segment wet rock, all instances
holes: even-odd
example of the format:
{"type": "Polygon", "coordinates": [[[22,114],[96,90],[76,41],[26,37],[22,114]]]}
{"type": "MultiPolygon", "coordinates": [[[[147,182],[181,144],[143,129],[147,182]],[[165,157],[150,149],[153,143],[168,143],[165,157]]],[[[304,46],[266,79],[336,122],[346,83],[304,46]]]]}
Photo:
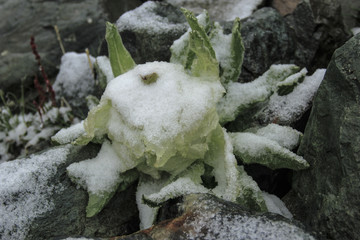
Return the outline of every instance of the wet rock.
{"type": "Polygon", "coordinates": [[[86,218],[85,210],[88,198],[85,190],[76,187],[70,180],[66,173],[66,167],[72,163],[96,156],[100,146],[90,145],[84,147],[65,145],[48,150],[25,159],[19,159],[9,162],[1,163],[0,168],[0,211],[1,215],[0,224],[0,238],[9,240],[14,239],[60,239],[67,236],[106,237],[130,233],[138,230],[138,214],[135,199],[135,185],[123,192],[118,192],[101,213],[92,218],[86,218]]]}
{"type": "Polygon", "coordinates": [[[247,212],[238,205],[234,203],[225,201],[209,194],[192,194],[183,197],[183,200],[177,204],[177,208],[182,212],[176,218],[163,221],[156,225],[150,228],[128,236],[115,238],[114,239],[134,240],[135,239],[152,239],[156,240],[169,239],[235,239],[246,239],[250,240],[271,239],[314,239],[311,235],[302,228],[299,224],[278,215],[268,213],[260,215],[247,212]]]}
{"type": "Polygon", "coordinates": [[[335,52],[329,65],[324,79],[317,93],[303,139],[298,151],[309,163],[311,167],[307,170],[295,174],[293,185],[293,190],[287,197],[286,201],[287,205],[296,217],[322,234],[325,239],[360,239],[360,231],[358,227],[360,225],[360,163],[360,110],[359,106],[360,92],[360,34],[350,40],[335,52]]]}

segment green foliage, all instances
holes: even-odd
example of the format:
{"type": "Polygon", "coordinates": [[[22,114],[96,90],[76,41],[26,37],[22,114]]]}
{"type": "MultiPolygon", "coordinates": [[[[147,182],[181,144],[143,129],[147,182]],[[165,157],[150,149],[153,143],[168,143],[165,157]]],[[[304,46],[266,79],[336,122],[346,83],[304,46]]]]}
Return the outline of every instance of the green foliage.
{"type": "Polygon", "coordinates": [[[116,77],[130,70],[135,67],[135,63],[130,54],[124,46],[122,40],[118,31],[115,25],[108,22],[106,24],[106,36],[105,36],[107,43],[108,47],[109,57],[114,77],[116,77]]]}

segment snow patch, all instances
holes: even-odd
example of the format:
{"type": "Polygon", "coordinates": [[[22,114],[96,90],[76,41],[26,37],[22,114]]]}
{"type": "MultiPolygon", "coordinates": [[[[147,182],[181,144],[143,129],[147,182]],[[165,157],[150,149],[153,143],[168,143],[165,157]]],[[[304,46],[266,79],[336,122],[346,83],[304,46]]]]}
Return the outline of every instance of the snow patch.
{"type": "MultiPolygon", "coordinates": [[[[89,65],[88,56],[84,53],[79,54],[74,52],[68,52],[62,56],[61,61],[60,70],[56,78],[53,88],[57,95],[65,97],[71,104],[73,106],[77,107],[82,105],[84,101],[78,101],[81,100],[85,100],[85,97],[90,94],[94,91],[95,81],[91,70],[89,65]],[[78,99],[78,100],[70,101],[73,99],[78,99]]],[[[91,56],[90,58],[93,65],[95,61],[95,58],[91,56]]]]}
{"type": "Polygon", "coordinates": [[[152,35],[154,35],[166,32],[179,32],[187,30],[187,25],[182,22],[178,22],[174,19],[170,20],[170,18],[163,16],[158,13],[158,4],[152,1],[147,1],[137,8],[131,11],[125,13],[118,19],[116,23],[117,27],[120,32],[127,30],[137,31],[140,32],[144,31],[152,35]]]}

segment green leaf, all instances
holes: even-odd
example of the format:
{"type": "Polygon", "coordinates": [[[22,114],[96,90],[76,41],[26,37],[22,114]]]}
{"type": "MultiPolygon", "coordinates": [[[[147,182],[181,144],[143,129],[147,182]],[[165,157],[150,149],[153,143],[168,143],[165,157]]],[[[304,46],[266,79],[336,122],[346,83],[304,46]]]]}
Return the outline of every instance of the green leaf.
{"type": "Polygon", "coordinates": [[[114,77],[116,77],[130,70],[136,66],[136,65],[130,54],[126,49],[123,44],[122,40],[118,31],[117,27],[109,22],[107,22],[106,25],[106,36],[105,36],[107,43],[109,55],[109,57],[114,77]]]}
{"type": "Polygon", "coordinates": [[[231,69],[224,69],[224,72],[227,72],[226,76],[228,80],[228,81],[232,81],[237,82],[240,75],[244,56],[244,46],[243,41],[241,35],[241,23],[239,18],[236,18],[234,22],[232,30],[231,49],[231,56],[230,63],[231,69]]]}
{"type": "Polygon", "coordinates": [[[303,82],[307,73],[307,72],[306,68],[304,68],[299,72],[295,73],[286,78],[284,81],[278,83],[277,86],[277,92],[279,96],[283,96],[288,94],[292,92],[295,87],[299,84],[303,82]]]}
{"type": "Polygon", "coordinates": [[[234,151],[235,155],[239,157],[244,163],[249,164],[255,163],[263,165],[272,169],[289,168],[287,169],[299,170],[306,169],[309,165],[306,160],[287,149],[281,146],[275,141],[266,138],[252,133],[231,133],[232,142],[234,146],[234,151]]]}
{"type": "Polygon", "coordinates": [[[96,194],[89,192],[89,197],[88,204],[86,208],[86,217],[92,217],[99,213],[106,205],[111,199],[117,191],[123,191],[129,187],[134,181],[138,179],[138,172],[135,170],[129,170],[128,172],[122,173],[120,177],[119,182],[113,189],[112,187],[112,191],[107,192],[103,192],[100,194],[96,194]]]}
{"type": "Polygon", "coordinates": [[[204,40],[205,49],[206,47],[210,53],[211,56],[216,59],[215,51],[213,49],[211,45],[207,34],[204,28],[199,24],[198,20],[191,11],[188,10],[184,8],[181,8],[181,10],[186,18],[192,30],[199,33],[200,37],[204,40]]]}
{"type": "MultiPolygon", "coordinates": [[[[191,67],[192,63],[196,56],[195,53],[190,50],[189,45],[190,34],[190,30],[187,31],[187,32],[182,35],[179,39],[175,40],[170,49],[172,54],[171,55],[170,62],[183,65],[185,69],[191,69],[191,67]]],[[[196,17],[198,21],[198,24],[202,26],[207,34],[212,26],[209,19],[208,13],[205,9],[201,14],[196,17]]]]}
{"type": "Polygon", "coordinates": [[[104,134],[104,130],[106,126],[107,122],[109,118],[109,111],[111,107],[111,103],[108,99],[107,101],[100,101],[100,104],[93,108],[89,111],[88,116],[84,121],[85,134],[81,136],[75,140],[74,144],[81,145],[85,145],[95,138],[95,137],[99,137],[104,134]]]}
{"type": "MultiPolygon", "coordinates": [[[[199,77],[203,77],[210,80],[218,80],[219,72],[219,66],[216,58],[212,56],[210,49],[206,45],[206,40],[202,38],[202,37],[198,31],[191,31],[190,34],[190,47],[191,51],[195,53],[196,57],[193,61],[191,65],[191,71],[193,76],[199,77]]],[[[211,49],[213,52],[212,48],[211,49]]]]}
{"type": "Polygon", "coordinates": [[[255,209],[261,211],[266,210],[265,204],[259,188],[255,181],[250,178],[242,168],[237,166],[237,162],[233,153],[233,149],[230,138],[227,132],[219,125],[216,131],[213,132],[212,136],[212,140],[210,143],[210,148],[204,161],[213,168],[213,174],[218,185],[211,191],[216,195],[216,196],[229,201],[238,202],[244,204],[244,207],[255,209]]]}
{"type": "MultiPolygon", "coordinates": [[[[183,63],[185,68],[190,70],[193,76],[202,77],[209,79],[208,77],[214,77],[214,79],[217,79],[219,75],[219,66],[218,62],[216,58],[215,52],[211,45],[209,38],[205,29],[201,24],[199,24],[198,20],[191,11],[183,8],[181,9],[187,20],[192,30],[190,33],[189,42],[184,43],[189,45],[187,50],[185,45],[183,53],[187,55],[185,64],[183,63]]],[[[204,25],[209,25],[208,23],[204,25]]]]}

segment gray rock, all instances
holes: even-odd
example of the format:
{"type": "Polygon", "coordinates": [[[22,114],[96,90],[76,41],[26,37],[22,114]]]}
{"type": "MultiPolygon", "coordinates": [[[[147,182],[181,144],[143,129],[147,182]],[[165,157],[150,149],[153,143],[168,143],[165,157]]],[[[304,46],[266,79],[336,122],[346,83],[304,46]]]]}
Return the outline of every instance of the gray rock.
{"type": "Polygon", "coordinates": [[[125,46],[132,56],[136,63],[142,63],[156,61],[168,61],[170,58],[170,47],[174,40],[178,39],[188,28],[185,18],[179,8],[166,3],[149,1],[137,8],[122,15],[117,21],[117,25],[125,46]]]}
{"type": "Polygon", "coordinates": [[[9,162],[1,163],[0,168],[0,212],[1,216],[0,223],[0,238],[6,240],[17,239],[60,239],[69,236],[84,236],[92,238],[107,237],[124,234],[128,234],[137,230],[139,223],[134,191],[136,186],[130,187],[127,191],[117,193],[101,213],[92,218],[86,218],[85,210],[87,203],[88,196],[86,191],[77,187],[71,182],[66,173],[66,167],[72,163],[96,156],[100,146],[90,145],[83,147],[66,145],[53,148],[44,152],[25,159],[19,159],[9,162]]]}
{"type": "Polygon", "coordinates": [[[245,55],[240,80],[246,82],[253,80],[264,73],[272,64],[279,63],[294,63],[293,57],[296,44],[295,39],[291,36],[290,31],[284,19],[275,9],[269,8],[262,8],[254,13],[253,15],[242,22],[241,35],[242,33],[245,49],[245,55]]]}
{"type": "Polygon", "coordinates": [[[56,74],[62,53],[53,27],[54,25],[58,26],[64,46],[66,51],[84,52],[85,48],[89,48],[91,54],[95,56],[99,54],[100,47],[104,41],[105,27],[105,21],[108,20],[116,19],[126,10],[132,9],[141,4],[141,0],[135,0],[130,2],[123,0],[85,0],[75,1],[61,0],[57,1],[33,0],[29,1],[17,0],[8,1],[4,0],[0,0],[0,85],[3,90],[20,93],[20,83],[23,78],[26,89],[32,90],[33,80],[33,76],[38,73],[38,67],[36,63],[30,47],[30,36],[34,36],[41,59],[47,74],[52,79],[56,74]]]}
{"type": "Polygon", "coordinates": [[[257,10],[260,6],[264,5],[265,0],[255,0],[251,1],[243,0],[227,0],[223,1],[203,0],[195,0],[197,1],[189,0],[164,0],[167,2],[176,6],[180,7],[184,7],[192,11],[196,14],[200,14],[205,9],[209,12],[210,18],[219,21],[233,21],[237,17],[242,19],[247,17],[251,15],[253,11],[257,10]]]}
{"type": "Polygon", "coordinates": [[[134,240],[147,239],[161,240],[166,239],[200,239],[232,239],[236,240],[245,239],[249,240],[272,239],[277,239],[281,240],[290,239],[314,239],[311,235],[304,230],[300,225],[281,216],[269,213],[260,215],[247,212],[239,205],[234,203],[225,201],[209,194],[193,194],[184,196],[180,203],[170,205],[166,212],[173,212],[175,207],[181,212],[176,218],[163,221],[153,227],[125,237],[113,238],[114,239],[134,240]]]}
{"type": "Polygon", "coordinates": [[[360,1],[347,0],[343,0],[338,2],[341,4],[342,13],[344,20],[345,24],[348,28],[349,29],[356,27],[360,27],[360,1]]]}
{"type": "Polygon", "coordinates": [[[303,156],[309,163],[311,167],[307,170],[295,174],[292,192],[287,197],[286,201],[287,205],[296,217],[322,234],[326,239],[360,239],[360,173],[360,110],[359,106],[360,90],[360,35],[357,35],[336,51],[329,65],[324,79],[318,90],[302,142],[297,153],[303,156]]]}
{"type": "Polygon", "coordinates": [[[316,32],[313,34],[316,39],[319,39],[320,43],[313,59],[311,63],[312,67],[311,70],[318,68],[326,68],[335,50],[343,45],[352,35],[347,29],[345,25],[341,10],[341,6],[340,2],[344,2],[341,0],[309,0],[313,14],[316,25],[316,32]]]}

